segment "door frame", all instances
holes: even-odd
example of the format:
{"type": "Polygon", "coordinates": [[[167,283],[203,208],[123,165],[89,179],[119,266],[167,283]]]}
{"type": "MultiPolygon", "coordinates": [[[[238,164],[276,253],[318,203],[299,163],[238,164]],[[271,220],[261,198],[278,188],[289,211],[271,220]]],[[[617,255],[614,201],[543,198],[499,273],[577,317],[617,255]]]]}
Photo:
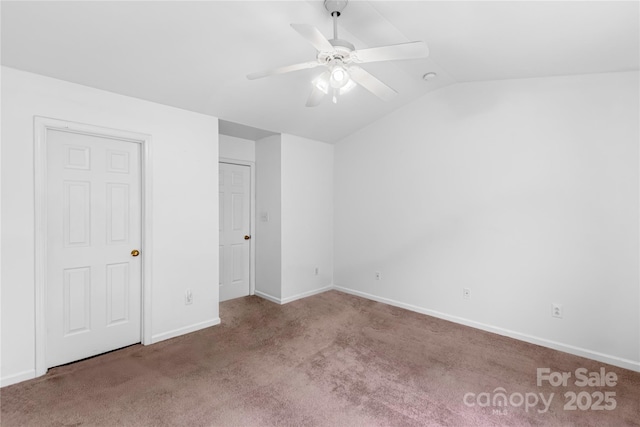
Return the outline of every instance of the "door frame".
{"type": "Polygon", "coordinates": [[[141,234],[141,329],[140,333],[142,345],[152,344],[151,312],[152,244],[152,204],[151,135],[45,117],[34,116],[34,171],[35,242],[35,376],[41,376],[47,372],[46,360],[47,290],[47,241],[48,237],[47,220],[47,131],[55,130],[113,139],[140,144],[141,234]]]}
{"type": "Polygon", "coordinates": [[[255,246],[254,242],[255,236],[255,226],[256,218],[255,214],[256,196],[255,189],[256,191],[255,162],[228,158],[220,157],[218,163],[222,163],[231,164],[249,167],[250,175],[250,220],[249,235],[251,236],[250,245],[250,286],[249,295],[255,295],[255,246]]]}

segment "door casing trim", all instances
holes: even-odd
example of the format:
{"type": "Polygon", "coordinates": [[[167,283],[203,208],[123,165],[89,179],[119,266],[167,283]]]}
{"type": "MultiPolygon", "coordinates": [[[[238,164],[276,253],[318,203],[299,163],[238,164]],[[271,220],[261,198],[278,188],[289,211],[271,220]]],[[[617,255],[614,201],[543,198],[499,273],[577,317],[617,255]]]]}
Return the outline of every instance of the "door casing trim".
{"type": "Polygon", "coordinates": [[[34,116],[34,164],[35,252],[35,377],[41,376],[47,372],[46,355],[47,248],[47,148],[46,141],[48,129],[116,139],[141,145],[140,165],[141,169],[141,260],[142,264],[141,273],[141,341],[144,346],[152,343],[152,300],[151,296],[152,270],[152,200],[151,135],[45,117],[34,116]]]}

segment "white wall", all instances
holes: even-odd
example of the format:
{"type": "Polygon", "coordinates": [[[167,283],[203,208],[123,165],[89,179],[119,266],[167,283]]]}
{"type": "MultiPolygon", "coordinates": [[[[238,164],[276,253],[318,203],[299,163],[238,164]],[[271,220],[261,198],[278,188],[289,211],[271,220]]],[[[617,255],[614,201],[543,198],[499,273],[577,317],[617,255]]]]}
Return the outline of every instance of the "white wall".
{"type": "Polygon", "coordinates": [[[256,210],[257,214],[255,242],[256,248],[256,275],[255,286],[256,294],[277,301],[281,298],[282,263],[281,214],[281,135],[275,135],[256,141],[256,210]],[[264,220],[263,215],[268,215],[268,221],[264,220]]]}
{"type": "Polygon", "coordinates": [[[261,139],[256,142],[257,195],[256,266],[256,294],[279,303],[285,303],[329,289],[332,285],[333,269],[333,146],[325,143],[286,134],[261,139]],[[268,214],[269,222],[263,221],[263,214],[268,214]],[[318,274],[314,274],[317,266],[318,274]]]}
{"type": "Polygon", "coordinates": [[[226,135],[219,134],[219,157],[221,158],[239,160],[254,162],[255,160],[255,141],[245,139],[226,135]]]}
{"type": "Polygon", "coordinates": [[[33,120],[36,115],[147,134],[151,134],[153,190],[152,338],[154,342],[218,323],[218,220],[217,195],[218,133],[217,118],[194,113],[7,68],[2,68],[2,283],[2,355],[1,377],[3,385],[34,377],[34,183],[33,120]],[[195,302],[187,307],[184,303],[184,293],[187,287],[192,289],[195,302]]]}
{"type": "Polygon", "coordinates": [[[639,220],[639,127],[638,72],[619,73],[460,84],[431,93],[337,143],[335,155],[335,284],[350,292],[640,371],[639,220]],[[551,303],[563,304],[564,319],[551,318],[551,303]],[[463,287],[471,289],[471,299],[462,299],[463,287]],[[382,281],[374,280],[374,271],[382,272],[382,281]]]}
{"type": "Polygon", "coordinates": [[[282,134],[282,298],[284,302],[317,292],[331,286],[333,279],[333,164],[334,146],[329,144],[291,135],[282,134]],[[317,266],[318,274],[314,274],[317,266]]]}

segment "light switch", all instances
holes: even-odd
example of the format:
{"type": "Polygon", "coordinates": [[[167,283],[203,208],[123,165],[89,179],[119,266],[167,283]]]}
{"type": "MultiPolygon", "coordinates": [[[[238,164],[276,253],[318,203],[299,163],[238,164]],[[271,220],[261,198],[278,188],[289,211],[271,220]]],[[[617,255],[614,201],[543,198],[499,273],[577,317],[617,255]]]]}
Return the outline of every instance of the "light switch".
{"type": "Polygon", "coordinates": [[[261,212],[260,215],[260,220],[263,222],[269,222],[269,213],[267,212],[261,212]]]}

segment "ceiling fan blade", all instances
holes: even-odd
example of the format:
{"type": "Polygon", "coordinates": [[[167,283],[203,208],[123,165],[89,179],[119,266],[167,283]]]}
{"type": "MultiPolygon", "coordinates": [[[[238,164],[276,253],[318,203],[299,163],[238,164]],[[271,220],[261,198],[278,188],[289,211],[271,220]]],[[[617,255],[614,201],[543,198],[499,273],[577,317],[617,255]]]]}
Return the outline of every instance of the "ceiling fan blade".
{"type": "Polygon", "coordinates": [[[385,101],[389,101],[398,94],[396,91],[382,82],[365,70],[360,67],[353,65],[348,68],[348,72],[352,80],[385,101]]]}
{"type": "Polygon", "coordinates": [[[309,42],[313,45],[316,50],[322,52],[333,52],[335,49],[329,42],[325,36],[315,27],[307,24],[291,24],[291,27],[295,30],[301,35],[309,42]]]}
{"type": "Polygon", "coordinates": [[[250,80],[261,78],[273,75],[282,74],[295,71],[314,68],[323,65],[316,61],[311,61],[309,62],[301,63],[277,68],[265,71],[252,73],[247,75],[247,78],[250,80]]]}
{"type": "Polygon", "coordinates": [[[426,42],[418,41],[416,42],[412,42],[357,50],[352,53],[355,57],[355,61],[361,63],[384,61],[414,59],[425,58],[430,54],[426,42]]]}
{"type": "Polygon", "coordinates": [[[317,87],[314,84],[313,87],[306,104],[307,107],[314,107],[318,106],[324,97],[325,93],[317,87]]]}

